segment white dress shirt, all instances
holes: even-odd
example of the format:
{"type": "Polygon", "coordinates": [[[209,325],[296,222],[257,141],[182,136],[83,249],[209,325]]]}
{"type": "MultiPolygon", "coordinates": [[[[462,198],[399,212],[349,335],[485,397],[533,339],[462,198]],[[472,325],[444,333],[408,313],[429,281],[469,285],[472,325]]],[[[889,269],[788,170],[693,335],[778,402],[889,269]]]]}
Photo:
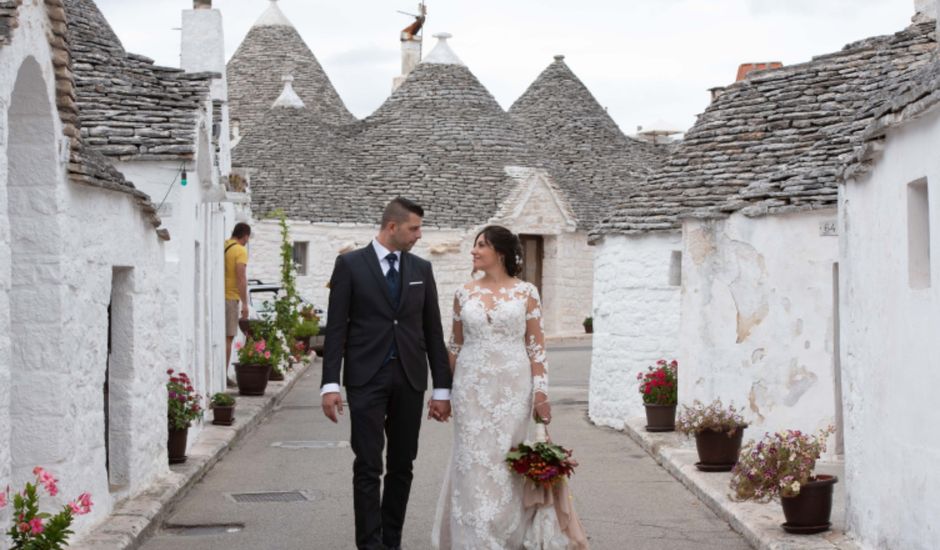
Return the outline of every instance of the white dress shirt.
{"type": "MultiPolygon", "coordinates": [[[[391,266],[386,258],[391,252],[375,239],[373,239],[372,246],[377,256],[383,275],[387,274],[391,266]]],[[[450,400],[450,396],[451,390],[446,388],[434,388],[432,392],[432,400],[450,400]]],[[[322,386],[321,391],[321,395],[328,393],[340,393],[340,385],[336,383],[327,383],[322,386]]],[[[401,251],[395,251],[394,253],[398,259],[396,264],[396,268],[401,274],[401,251]]]]}

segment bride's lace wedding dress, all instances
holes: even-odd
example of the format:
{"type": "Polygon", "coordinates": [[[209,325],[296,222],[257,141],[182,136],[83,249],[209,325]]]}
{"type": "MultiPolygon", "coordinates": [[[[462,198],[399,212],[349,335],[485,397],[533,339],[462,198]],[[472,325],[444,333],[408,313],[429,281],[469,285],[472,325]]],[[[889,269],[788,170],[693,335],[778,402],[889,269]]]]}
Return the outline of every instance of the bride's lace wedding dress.
{"type": "Polygon", "coordinates": [[[561,531],[553,508],[526,509],[523,504],[523,479],[508,468],[504,458],[511,447],[525,440],[531,426],[534,393],[547,394],[547,372],[540,300],[537,289],[529,283],[516,281],[509,287],[491,291],[472,282],[457,291],[454,303],[454,328],[450,348],[456,359],[452,396],[455,437],[452,455],[437,509],[432,538],[433,549],[509,550],[526,549],[551,550],[567,548],[568,539],[561,531]]]}

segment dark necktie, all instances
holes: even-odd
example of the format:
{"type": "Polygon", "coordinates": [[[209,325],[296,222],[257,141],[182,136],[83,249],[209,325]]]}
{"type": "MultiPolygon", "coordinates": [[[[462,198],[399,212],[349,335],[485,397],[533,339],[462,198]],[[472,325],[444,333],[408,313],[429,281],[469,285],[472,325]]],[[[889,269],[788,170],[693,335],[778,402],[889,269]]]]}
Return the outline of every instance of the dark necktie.
{"type": "Polygon", "coordinates": [[[386,279],[388,286],[390,295],[392,298],[393,304],[397,310],[399,304],[400,296],[400,276],[396,266],[398,258],[394,253],[390,253],[385,257],[389,265],[389,269],[386,274],[386,279]]]}
{"type": "MultiPolygon", "coordinates": [[[[386,279],[390,295],[392,299],[393,306],[398,309],[400,298],[400,275],[396,267],[398,258],[394,253],[390,253],[385,258],[389,265],[389,269],[386,273],[386,279]]],[[[397,347],[393,334],[393,341],[384,361],[386,363],[393,359],[397,358],[397,347]]]]}

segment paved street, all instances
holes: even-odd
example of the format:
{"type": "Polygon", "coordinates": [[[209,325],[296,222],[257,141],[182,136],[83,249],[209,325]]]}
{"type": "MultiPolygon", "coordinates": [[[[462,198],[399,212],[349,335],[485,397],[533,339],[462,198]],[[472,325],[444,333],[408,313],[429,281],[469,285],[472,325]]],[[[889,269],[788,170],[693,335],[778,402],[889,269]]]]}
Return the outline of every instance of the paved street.
{"type": "MultiPolygon", "coordinates": [[[[142,546],[145,550],[194,549],[354,549],[351,485],[352,451],[347,447],[349,422],[334,426],[320,413],[318,391],[320,369],[317,361],[270,419],[238,444],[193,490],[171,515],[164,528],[142,546]],[[248,502],[264,492],[288,492],[279,497],[294,497],[294,502],[248,502]]],[[[581,465],[572,482],[576,503],[594,549],[747,549],[749,545],[622,433],[592,426],[586,418],[590,348],[573,345],[551,348],[552,397],[555,404],[552,437],[560,443],[573,447],[581,465]]],[[[450,451],[451,427],[427,421],[422,428],[421,444],[403,546],[412,550],[427,549],[442,476],[450,451]]]]}

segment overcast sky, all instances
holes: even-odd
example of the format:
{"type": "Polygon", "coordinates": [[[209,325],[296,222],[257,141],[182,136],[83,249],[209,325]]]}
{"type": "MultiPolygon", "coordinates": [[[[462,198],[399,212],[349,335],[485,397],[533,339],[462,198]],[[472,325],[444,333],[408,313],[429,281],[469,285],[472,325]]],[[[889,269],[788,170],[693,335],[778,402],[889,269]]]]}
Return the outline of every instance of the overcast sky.
{"type": "MultiPolygon", "coordinates": [[[[435,42],[432,33],[452,32],[451,47],[506,109],[558,54],[566,54],[566,61],[625,132],[632,135],[638,125],[649,126],[661,121],[685,131],[708,103],[707,88],[731,83],[741,62],[782,61],[785,65],[809,60],[812,56],[837,50],[847,43],[875,35],[897,32],[909,24],[915,5],[911,0],[428,0],[425,54],[435,42]]],[[[389,95],[392,78],[400,72],[399,31],[413,20],[395,10],[415,12],[419,0],[279,0],[282,11],[291,19],[326,71],[349,109],[360,119],[373,112],[389,95]]],[[[193,7],[191,0],[96,0],[128,50],[151,57],[160,64],[178,67],[180,10],[193,7]]],[[[267,8],[270,0],[214,0],[224,15],[227,57],[232,55],[257,17],[267,8]]]]}

